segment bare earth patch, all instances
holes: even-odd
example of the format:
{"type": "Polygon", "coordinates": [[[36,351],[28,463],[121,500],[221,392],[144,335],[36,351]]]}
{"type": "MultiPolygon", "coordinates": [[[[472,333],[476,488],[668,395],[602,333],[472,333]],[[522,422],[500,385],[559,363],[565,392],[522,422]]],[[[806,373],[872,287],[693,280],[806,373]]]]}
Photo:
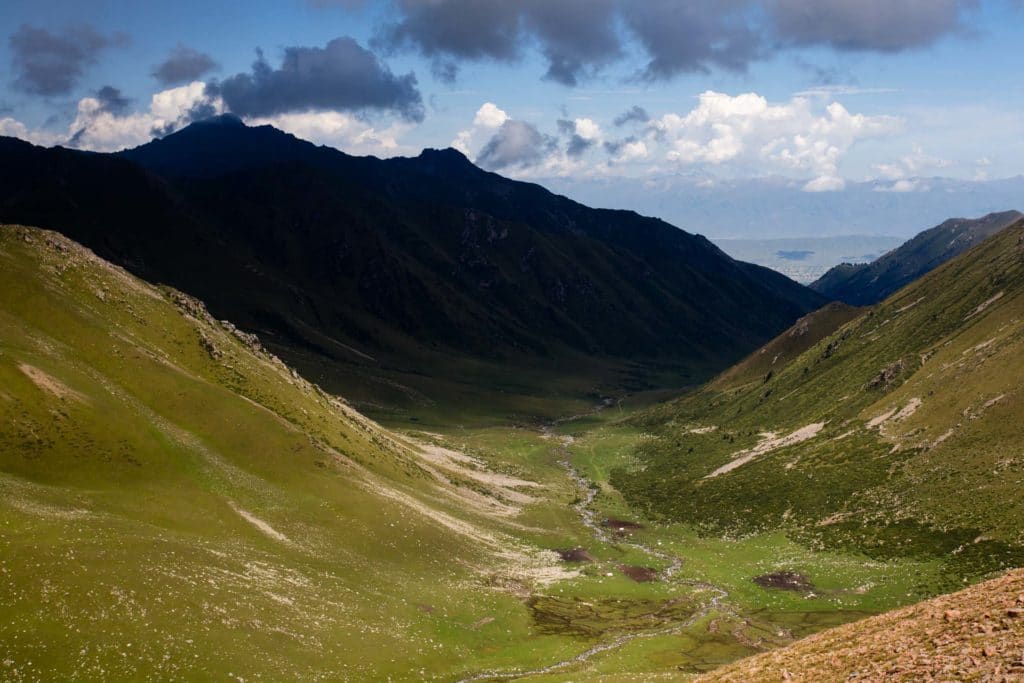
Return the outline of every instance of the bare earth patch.
{"type": "Polygon", "coordinates": [[[983,312],[986,309],[992,304],[1004,296],[1005,292],[1004,291],[1000,291],[992,297],[984,302],[978,305],[972,312],[967,315],[965,319],[968,319],[983,312]]]}
{"type": "Polygon", "coordinates": [[[626,576],[634,581],[641,583],[653,582],[658,579],[658,572],[654,568],[626,565],[620,565],[619,570],[626,576]]]}
{"type": "Polygon", "coordinates": [[[267,536],[282,543],[292,544],[289,538],[276,530],[267,523],[239,507],[235,503],[230,503],[232,509],[244,519],[250,523],[267,536]]]}
{"type": "Polygon", "coordinates": [[[906,419],[915,414],[922,404],[922,399],[913,396],[902,408],[893,408],[873,418],[866,423],[867,429],[878,429],[884,436],[887,428],[893,423],[897,423],[906,419]]]}
{"type": "Polygon", "coordinates": [[[710,433],[716,430],[718,426],[712,425],[708,426],[702,426],[692,427],[686,430],[686,433],[691,434],[705,434],[710,433]]]}
{"type": "Polygon", "coordinates": [[[594,557],[584,548],[574,548],[572,549],[556,550],[563,562],[590,562],[594,561],[594,557]]]}
{"type": "Polygon", "coordinates": [[[541,484],[489,470],[486,463],[474,457],[456,450],[435,444],[421,442],[408,437],[408,443],[404,444],[407,452],[417,459],[419,465],[428,472],[452,494],[462,499],[466,504],[486,514],[509,517],[517,515],[523,507],[536,502],[536,498],[525,491],[533,491],[543,488],[541,484]],[[462,487],[452,490],[447,485],[450,481],[459,479],[472,482],[489,490],[492,495],[485,496],[469,487],[462,487]]]}
{"type": "Polygon", "coordinates": [[[713,478],[729,472],[747,463],[760,456],[781,448],[797,444],[810,439],[817,435],[824,427],[826,423],[813,423],[784,436],[779,436],[774,432],[766,432],[761,435],[762,439],[758,444],[751,448],[734,454],[734,459],[710,473],[705,479],[713,478]]]}
{"type": "Polygon", "coordinates": [[[813,585],[807,577],[799,573],[788,571],[781,571],[757,576],[752,581],[761,587],[798,592],[810,592],[814,590],[813,585]]]}
{"type": "Polygon", "coordinates": [[[57,379],[42,370],[31,365],[22,363],[18,367],[38,388],[63,400],[69,399],[80,402],[86,402],[87,398],[85,395],[72,389],[57,379]]]}

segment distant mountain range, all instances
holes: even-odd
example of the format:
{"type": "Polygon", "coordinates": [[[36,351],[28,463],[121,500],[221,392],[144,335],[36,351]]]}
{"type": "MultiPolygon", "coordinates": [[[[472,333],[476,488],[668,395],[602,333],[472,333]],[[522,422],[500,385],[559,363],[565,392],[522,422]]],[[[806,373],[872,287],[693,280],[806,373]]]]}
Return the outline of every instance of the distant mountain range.
{"type": "Polygon", "coordinates": [[[572,391],[611,382],[640,389],[653,381],[678,385],[695,382],[727,366],[826,300],[769,269],[733,260],[706,239],[629,211],[594,210],[529,183],[513,181],[479,169],[455,150],[428,150],[415,158],[359,158],[306,142],[268,126],[248,127],[237,118],[222,115],[116,156],[40,148],[12,138],[0,139],[0,221],[36,225],[60,231],[147,280],[168,283],[205,300],[214,314],[255,332],[282,357],[325,386],[358,400],[418,400],[427,385],[436,395],[442,378],[471,402],[464,388],[482,384],[507,393],[559,391],[548,370],[576,378],[572,391]]]}
{"type": "Polygon", "coordinates": [[[869,263],[845,263],[834,267],[809,286],[830,299],[854,305],[866,305],[876,303],[945,262],[959,255],[1020,219],[1023,214],[1015,210],[989,214],[979,219],[954,218],[923,232],[904,244],[869,263]]]}
{"type": "Polygon", "coordinates": [[[837,263],[850,262],[856,263],[871,261],[903,243],[904,239],[891,236],[877,235],[841,235],[829,237],[757,238],[714,239],[712,241],[732,257],[765,266],[782,273],[795,281],[808,284],[818,279],[837,263]]]}

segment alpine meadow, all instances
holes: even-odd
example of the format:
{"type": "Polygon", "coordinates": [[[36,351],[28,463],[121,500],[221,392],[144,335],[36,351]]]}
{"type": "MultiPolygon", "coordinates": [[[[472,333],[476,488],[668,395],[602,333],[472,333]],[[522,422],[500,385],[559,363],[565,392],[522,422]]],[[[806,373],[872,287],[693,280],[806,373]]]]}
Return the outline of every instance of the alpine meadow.
{"type": "Polygon", "coordinates": [[[147,3],[10,2],[0,7],[0,462],[0,681],[511,681],[1024,682],[1024,213],[1024,88],[1017,63],[1024,8],[1013,0],[696,0],[350,0],[147,3]]]}

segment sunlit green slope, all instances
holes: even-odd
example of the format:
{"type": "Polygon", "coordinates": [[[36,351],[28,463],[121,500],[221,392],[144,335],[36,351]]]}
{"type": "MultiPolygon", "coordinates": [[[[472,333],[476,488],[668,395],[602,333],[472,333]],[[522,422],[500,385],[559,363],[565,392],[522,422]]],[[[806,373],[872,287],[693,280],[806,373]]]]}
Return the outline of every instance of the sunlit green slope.
{"type": "Polygon", "coordinates": [[[790,361],[731,382],[729,374],[700,391],[646,413],[639,422],[657,435],[638,447],[636,467],[619,470],[612,480],[631,502],[665,518],[694,522],[710,533],[732,533],[781,528],[808,544],[850,548],[879,557],[932,556],[946,560],[951,583],[1004,566],[1024,564],[1024,450],[1024,223],[1019,222],[864,312],[790,361]]]}
{"type": "Polygon", "coordinates": [[[452,679],[461,671],[547,661],[572,653],[577,646],[565,638],[549,638],[522,650],[529,618],[515,594],[563,575],[554,553],[535,551],[513,537],[515,512],[537,488],[536,483],[483,469],[476,460],[394,436],[298,377],[250,338],[208,317],[202,305],[172,290],[148,286],[53,232],[0,226],[0,678],[7,680],[137,679],[304,680],[452,679]]]}

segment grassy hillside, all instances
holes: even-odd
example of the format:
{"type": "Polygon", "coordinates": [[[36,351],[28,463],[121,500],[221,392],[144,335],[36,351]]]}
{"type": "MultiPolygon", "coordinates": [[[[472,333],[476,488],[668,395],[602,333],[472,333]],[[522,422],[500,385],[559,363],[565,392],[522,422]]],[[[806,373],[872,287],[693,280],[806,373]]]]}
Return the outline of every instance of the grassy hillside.
{"type": "Polygon", "coordinates": [[[654,515],[694,524],[709,534],[743,534],[779,529],[813,547],[844,548],[878,558],[931,557],[947,564],[948,586],[1002,567],[1024,565],[1024,502],[1019,495],[1024,469],[1019,446],[1024,440],[1024,398],[1020,368],[1024,366],[1024,222],[1019,222],[960,257],[944,265],[850,321],[759,381],[714,383],[700,391],[647,412],[637,424],[655,434],[636,449],[634,466],[618,469],[611,479],[632,503],[654,515]]]}
{"type": "Polygon", "coordinates": [[[913,559],[882,562],[843,552],[819,552],[774,533],[735,539],[699,537],[690,526],[637,517],[608,482],[607,471],[644,434],[615,421],[646,400],[640,397],[549,426],[532,423],[467,428],[451,421],[437,431],[387,431],[300,377],[263,349],[255,338],[211,317],[201,303],[172,289],[148,285],[53,232],[10,226],[0,228],[0,625],[2,678],[12,680],[181,679],[502,680],[647,679],[655,675],[695,673],[927,594],[937,579],[935,561],[913,559]],[[797,591],[776,583],[780,572],[797,569],[809,578],[797,591]]]}
{"type": "Polygon", "coordinates": [[[797,357],[861,313],[858,309],[839,302],[833,302],[799,319],[792,327],[751,354],[746,358],[719,375],[710,382],[710,387],[720,391],[735,389],[751,383],[767,384],[774,376],[775,372],[782,369],[797,357]]]}
{"type": "Polygon", "coordinates": [[[1016,210],[987,214],[979,219],[954,218],[921,233],[905,243],[869,263],[845,263],[834,267],[809,286],[828,298],[859,306],[877,303],[938,266],[963,253],[1020,219],[1023,215],[1016,210]]]}
{"type": "Polygon", "coordinates": [[[200,679],[315,679],[452,678],[459,670],[547,661],[578,646],[559,635],[533,641],[529,616],[517,594],[569,575],[554,553],[529,540],[548,537],[518,514],[547,483],[523,479],[527,460],[496,473],[475,459],[389,433],[293,373],[249,336],[211,318],[200,303],[171,289],[146,285],[55,233],[0,226],[0,547],[0,656],[5,680],[200,679]]]}

